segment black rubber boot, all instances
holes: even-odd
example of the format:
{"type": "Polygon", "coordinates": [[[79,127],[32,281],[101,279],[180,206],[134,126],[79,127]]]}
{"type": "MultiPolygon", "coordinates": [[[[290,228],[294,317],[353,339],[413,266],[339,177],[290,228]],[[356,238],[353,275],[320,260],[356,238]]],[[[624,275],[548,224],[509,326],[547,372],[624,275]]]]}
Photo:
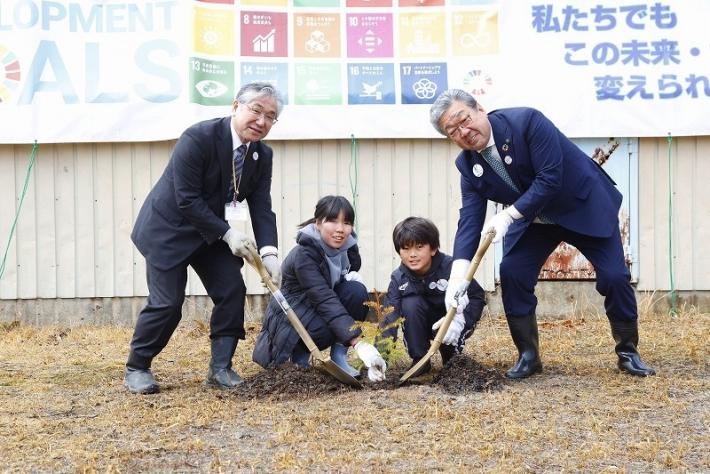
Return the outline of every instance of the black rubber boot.
{"type": "Polygon", "coordinates": [[[127,361],[124,379],[124,385],[131,393],[142,394],[151,394],[159,392],[159,386],[150,370],[151,360],[136,355],[135,353],[131,352],[127,361]]]}
{"type": "Polygon", "coordinates": [[[442,366],[446,366],[453,357],[457,355],[456,348],[451,345],[443,344],[439,347],[439,351],[442,359],[442,366]]]}
{"type": "Polygon", "coordinates": [[[536,317],[535,314],[523,317],[506,317],[513,341],[519,353],[519,358],[515,365],[506,372],[506,377],[513,379],[525,378],[542,371],[542,364],[539,354],[539,338],[536,317]]]}
{"type": "Polygon", "coordinates": [[[641,359],[637,349],[639,339],[638,332],[638,325],[637,320],[629,321],[610,320],[610,324],[613,337],[616,343],[615,350],[618,356],[618,368],[623,371],[636,376],[648,376],[656,374],[655,370],[644,363],[641,359]]]}
{"type": "Polygon", "coordinates": [[[231,389],[242,383],[243,379],[232,369],[232,358],[237,345],[237,337],[217,337],[211,339],[211,358],[207,377],[206,384],[210,386],[222,389],[231,389]]]}

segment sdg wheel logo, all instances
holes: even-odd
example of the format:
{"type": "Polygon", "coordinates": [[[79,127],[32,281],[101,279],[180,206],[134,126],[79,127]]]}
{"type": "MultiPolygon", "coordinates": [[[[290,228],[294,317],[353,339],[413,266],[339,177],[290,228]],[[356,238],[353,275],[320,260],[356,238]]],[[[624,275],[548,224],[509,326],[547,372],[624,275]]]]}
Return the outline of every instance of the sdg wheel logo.
{"type": "Polygon", "coordinates": [[[7,103],[11,97],[12,93],[19,85],[21,75],[20,64],[14,53],[1,44],[0,45],[0,103],[7,103]]]}
{"type": "Polygon", "coordinates": [[[469,71],[464,78],[463,83],[469,92],[475,96],[479,96],[487,94],[493,84],[493,79],[489,73],[482,69],[474,69],[469,71]]]}

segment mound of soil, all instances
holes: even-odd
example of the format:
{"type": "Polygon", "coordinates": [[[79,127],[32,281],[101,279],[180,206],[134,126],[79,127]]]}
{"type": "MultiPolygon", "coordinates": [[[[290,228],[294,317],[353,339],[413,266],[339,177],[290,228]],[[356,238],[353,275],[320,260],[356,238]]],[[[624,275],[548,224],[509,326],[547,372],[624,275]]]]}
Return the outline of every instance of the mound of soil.
{"type": "Polygon", "coordinates": [[[444,391],[451,394],[458,395],[475,392],[496,390],[502,386],[503,378],[502,374],[495,369],[484,367],[466,355],[460,355],[451,359],[444,368],[433,376],[432,385],[440,387],[444,391]]]}
{"type": "MultiPolygon", "coordinates": [[[[329,375],[312,368],[302,368],[294,364],[288,363],[273,369],[263,370],[253,376],[245,378],[245,382],[231,392],[240,399],[260,399],[264,398],[283,399],[302,399],[345,392],[353,389],[344,385],[329,375]]],[[[501,385],[503,379],[500,373],[494,369],[485,368],[467,356],[462,355],[454,358],[440,371],[409,380],[407,384],[418,385],[429,384],[451,394],[462,394],[493,390],[501,385]]],[[[393,390],[397,388],[399,380],[405,370],[401,369],[395,368],[387,371],[387,380],[377,383],[369,381],[364,370],[361,379],[364,390],[393,390]]]]}
{"type": "Polygon", "coordinates": [[[332,377],[313,368],[302,368],[294,364],[287,363],[275,368],[261,371],[251,377],[246,377],[244,383],[238,386],[233,392],[238,398],[245,399],[278,398],[287,398],[292,399],[298,397],[308,398],[320,395],[337,393],[349,390],[349,388],[332,377]]]}

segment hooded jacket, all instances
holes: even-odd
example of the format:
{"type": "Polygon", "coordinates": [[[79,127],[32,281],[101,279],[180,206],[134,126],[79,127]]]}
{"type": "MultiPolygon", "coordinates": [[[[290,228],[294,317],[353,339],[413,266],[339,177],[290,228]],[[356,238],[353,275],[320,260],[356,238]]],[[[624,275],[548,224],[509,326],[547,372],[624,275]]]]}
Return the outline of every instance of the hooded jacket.
{"type": "MultiPolygon", "coordinates": [[[[297,244],[287,256],[282,265],[282,293],[306,329],[315,318],[321,318],[337,341],[346,345],[355,337],[360,336],[361,330],[352,328],[355,322],[340,301],[331,285],[330,270],[325,252],[315,237],[301,230],[296,237],[297,244]]],[[[253,354],[253,361],[265,368],[273,367],[287,362],[300,338],[273,296],[265,313],[262,329],[257,338],[253,354]]],[[[361,260],[355,238],[353,238],[347,251],[349,268],[343,268],[344,273],[360,270],[361,260]]]]}

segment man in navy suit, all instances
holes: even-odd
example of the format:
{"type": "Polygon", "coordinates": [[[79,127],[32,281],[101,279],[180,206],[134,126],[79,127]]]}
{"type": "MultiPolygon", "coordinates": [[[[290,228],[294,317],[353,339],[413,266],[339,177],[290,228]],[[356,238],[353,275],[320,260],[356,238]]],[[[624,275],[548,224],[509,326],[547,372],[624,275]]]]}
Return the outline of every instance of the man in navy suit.
{"type": "Polygon", "coordinates": [[[447,308],[458,304],[455,298],[456,290],[465,285],[464,275],[482,234],[495,229],[495,242],[504,237],[500,274],[503,303],[511,335],[519,353],[519,360],[505,375],[510,378],[524,378],[542,370],[536,316],[537,299],[534,290],[541,267],[560,242],[565,241],[577,247],[594,266],[597,276],[596,288],[605,298],[605,307],[615,342],[619,368],[633,375],[646,376],[656,373],[641,360],[638,349],[637,306],[628,268],[625,264],[618,219],[622,196],[609,176],[566,137],[540,112],[531,108],[514,108],[497,110],[487,113],[470,94],[462,90],[453,89],[443,92],[431,107],[429,119],[437,131],[448,137],[463,150],[455,161],[461,176],[462,205],[454,244],[453,263],[446,296],[447,308]],[[488,199],[507,206],[484,224],[488,199]]]}
{"type": "Polygon", "coordinates": [[[242,86],[234,101],[231,116],[200,122],[187,129],[178,139],[165,171],[148,195],[138,215],[131,238],[145,258],[149,294],[146,305],[138,316],[125,372],[124,385],[132,393],[154,393],[160,390],[150,369],[152,360],[165,346],[180,321],[187,277],[187,267],[191,266],[199,276],[214,304],[210,322],[211,356],[206,384],[220,388],[232,388],[243,381],[232,368],[232,358],[239,339],[244,339],[244,308],[246,289],[241,273],[244,262],[250,255],[247,249],[250,238],[230,224],[249,220],[265,266],[276,284],[280,284],[280,266],[277,250],[277,231],[270,193],[272,174],[272,150],[261,141],[275,123],[283,105],[280,95],[270,83],[257,82],[242,86]]]}

